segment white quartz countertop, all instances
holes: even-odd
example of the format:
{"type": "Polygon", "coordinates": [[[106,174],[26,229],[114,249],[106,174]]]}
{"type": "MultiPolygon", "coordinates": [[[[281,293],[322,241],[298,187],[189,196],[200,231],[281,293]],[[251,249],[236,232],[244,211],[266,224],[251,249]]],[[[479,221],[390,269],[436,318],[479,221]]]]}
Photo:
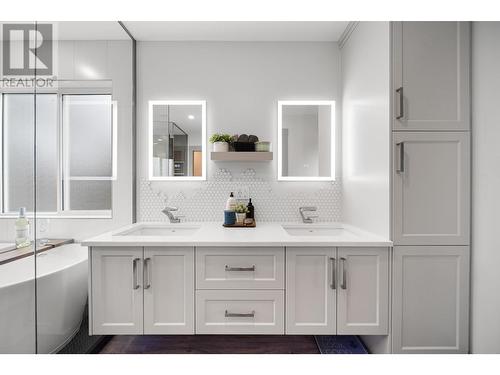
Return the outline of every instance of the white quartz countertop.
{"type": "Polygon", "coordinates": [[[313,224],[258,222],[256,228],[226,228],[219,222],[183,223],[176,224],[164,223],[144,222],[134,224],[90,238],[82,242],[82,246],[217,246],[221,247],[236,246],[260,247],[265,246],[286,246],[290,247],[307,246],[323,246],[348,247],[361,246],[384,247],[392,246],[392,242],[382,237],[342,223],[317,223],[313,224]],[[300,230],[298,235],[291,235],[284,227],[300,230]],[[155,231],[166,232],[158,236],[155,231]],[[299,234],[302,230],[306,235],[299,234]]]}

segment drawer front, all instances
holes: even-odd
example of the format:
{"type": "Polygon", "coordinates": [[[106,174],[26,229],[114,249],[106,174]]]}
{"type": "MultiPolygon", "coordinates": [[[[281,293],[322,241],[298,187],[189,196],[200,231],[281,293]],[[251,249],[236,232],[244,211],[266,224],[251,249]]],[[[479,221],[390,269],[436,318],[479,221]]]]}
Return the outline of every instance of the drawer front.
{"type": "Polygon", "coordinates": [[[267,248],[253,248],[249,247],[229,248],[202,247],[196,249],[196,289],[284,289],[284,249],[271,247],[267,248]]]}
{"type": "Polygon", "coordinates": [[[284,334],[284,292],[280,290],[198,290],[196,294],[196,334],[284,334]]]}

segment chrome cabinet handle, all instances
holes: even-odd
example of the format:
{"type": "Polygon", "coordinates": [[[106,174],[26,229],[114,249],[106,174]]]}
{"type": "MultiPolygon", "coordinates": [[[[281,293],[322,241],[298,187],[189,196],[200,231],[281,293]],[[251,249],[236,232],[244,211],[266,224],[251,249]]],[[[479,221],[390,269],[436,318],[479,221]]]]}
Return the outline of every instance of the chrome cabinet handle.
{"type": "Polygon", "coordinates": [[[395,145],[399,148],[399,152],[398,165],[396,169],[396,172],[399,173],[404,173],[405,169],[404,156],[404,142],[395,143],[397,144],[395,145]]]}
{"type": "Polygon", "coordinates": [[[395,92],[399,94],[399,115],[395,117],[397,118],[395,119],[402,119],[404,116],[404,100],[403,91],[403,87],[399,87],[399,88],[395,90],[397,91],[395,92]]]}
{"type": "Polygon", "coordinates": [[[253,311],[250,313],[232,313],[227,310],[225,310],[225,317],[255,317],[255,311],[253,311]]]}
{"type": "Polygon", "coordinates": [[[135,290],[139,288],[141,286],[138,284],[137,269],[137,265],[141,258],[135,258],[133,261],[133,289],[135,290]]]}
{"type": "Polygon", "coordinates": [[[341,288],[345,290],[347,288],[346,281],[346,268],[345,266],[346,262],[346,258],[342,257],[340,260],[342,264],[342,279],[341,288]]]}
{"type": "Polygon", "coordinates": [[[145,286],[144,284],[144,289],[149,289],[151,286],[150,270],[150,266],[151,258],[146,258],[144,261],[144,274],[146,277],[145,286]]]}
{"type": "Polygon", "coordinates": [[[331,263],[331,281],[330,285],[331,289],[335,290],[336,288],[336,259],[334,258],[329,258],[331,263]]]}
{"type": "Polygon", "coordinates": [[[233,267],[226,265],[225,266],[225,271],[255,271],[256,268],[254,264],[252,267],[233,267]]]}

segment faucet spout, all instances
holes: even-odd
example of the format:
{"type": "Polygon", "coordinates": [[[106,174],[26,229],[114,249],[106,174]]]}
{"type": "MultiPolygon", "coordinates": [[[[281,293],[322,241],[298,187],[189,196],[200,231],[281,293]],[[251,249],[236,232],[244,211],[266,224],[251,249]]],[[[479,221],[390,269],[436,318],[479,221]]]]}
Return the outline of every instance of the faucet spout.
{"type": "Polygon", "coordinates": [[[179,210],[178,209],[177,207],[173,207],[167,206],[162,211],[169,219],[170,223],[180,223],[181,220],[180,219],[181,216],[176,216],[171,212],[179,210]]]}
{"type": "Polygon", "coordinates": [[[303,223],[313,223],[313,218],[317,218],[319,216],[317,215],[306,215],[305,212],[312,212],[317,211],[317,207],[313,206],[306,206],[304,207],[300,207],[299,210],[301,216],[303,221],[303,223]]]}

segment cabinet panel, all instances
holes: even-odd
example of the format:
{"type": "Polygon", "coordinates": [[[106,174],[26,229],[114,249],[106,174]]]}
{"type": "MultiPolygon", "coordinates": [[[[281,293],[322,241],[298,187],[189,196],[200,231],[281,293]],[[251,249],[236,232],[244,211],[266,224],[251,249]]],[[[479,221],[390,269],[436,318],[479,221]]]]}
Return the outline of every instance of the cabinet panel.
{"type": "Polygon", "coordinates": [[[92,248],[92,279],[91,283],[92,297],[92,312],[93,334],[143,334],[143,300],[142,277],[142,265],[143,251],[141,247],[128,247],[126,248],[92,248]]]}
{"type": "Polygon", "coordinates": [[[144,334],[194,334],[194,247],[168,247],[164,248],[152,247],[145,247],[144,252],[144,334]]]}
{"type": "Polygon", "coordinates": [[[469,252],[468,246],[396,246],[394,252],[393,341],[393,353],[467,353],[468,348],[469,252]]]}
{"type": "Polygon", "coordinates": [[[385,248],[338,248],[337,317],[337,334],[388,335],[389,287],[389,250],[385,248]]]}
{"type": "Polygon", "coordinates": [[[422,22],[393,22],[393,66],[394,74],[393,81],[394,113],[393,130],[469,130],[470,123],[470,22],[422,22]]]}
{"type": "Polygon", "coordinates": [[[329,248],[309,247],[305,248],[286,248],[286,334],[336,334],[336,303],[335,266],[336,248],[329,248]]]}
{"type": "Polygon", "coordinates": [[[394,189],[393,216],[393,228],[394,244],[399,245],[467,245],[469,241],[470,183],[470,157],[469,134],[462,132],[431,132],[423,133],[402,132],[393,134],[394,169],[393,178],[394,189]]]}
{"type": "Polygon", "coordinates": [[[284,292],[280,290],[198,290],[196,293],[197,297],[196,318],[196,333],[201,334],[284,334],[284,292]]]}
{"type": "Polygon", "coordinates": [[[198,289],[283,289],[284,285],[284,248],[240,247],[225,248],[209,247],[200,247],[196,249],[197,275],[196,285],[198,289]]]}

